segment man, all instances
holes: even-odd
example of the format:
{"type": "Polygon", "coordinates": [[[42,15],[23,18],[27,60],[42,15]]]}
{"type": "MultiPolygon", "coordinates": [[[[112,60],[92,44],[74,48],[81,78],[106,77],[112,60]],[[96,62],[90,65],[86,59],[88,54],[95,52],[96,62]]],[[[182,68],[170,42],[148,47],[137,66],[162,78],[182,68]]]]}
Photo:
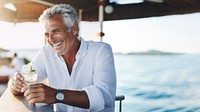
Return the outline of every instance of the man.
{"type": "Polygon", "coordinates": [[[80,37],[78,35],[79,30],[77,13],[73,7],[69,5],[65,4],[60,4],[52,7],[44,11],[44,13],[40,16],[39,20],[43,22],[45,25],[46,32],[45,33],[46,38],[49,44],[44,46],[39,52],[36,56],[31,62],[33,70],[34,68],[38,75],[37,80],[38,82],[48,77],[49,86],[41,83],[32,84],[27,88],[24,83],[22,75],[18,73],[11,81],[10,86],[11,92],[16,95],[24,94],[30,104],[34,104],[40,102],[46,103],[50,104],[57,103],[57,111],[66,112],[84,112],[88,111],[93,112],[114,112],[114,104],[116,92],[116,76],[114,64],[114,60],[111,48],[108,44],[100,42],[85,41],[80,37]]]}
{"type": "Polygon", "coordinates": [[[24,60],[20,58],[18,58],[17,53],[14,53],[12,59],[11,63],[9,65],[5,65],[0,67],[0,83],[7,83],[10,77],[12,77],[12,75],[16,72],[20,72],[21,69],[24,64],[24,60]]]}
{"type": "Polygon", "coordinates": [[[25,64],[23,59],[19,58],[18,59],[17,53],[14,53],[13,56],[11,64],[8,66],[11,68],[15,68],[16,71],[20,72],[21,69],[24,64],[25,64]]]}

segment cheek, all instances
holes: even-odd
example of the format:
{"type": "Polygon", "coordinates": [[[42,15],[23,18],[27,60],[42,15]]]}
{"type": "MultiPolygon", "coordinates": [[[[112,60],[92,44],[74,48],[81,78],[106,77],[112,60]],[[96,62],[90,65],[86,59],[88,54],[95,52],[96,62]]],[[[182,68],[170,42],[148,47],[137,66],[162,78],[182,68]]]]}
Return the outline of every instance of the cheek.
{"type": "Polygon", "coordinates": [[[64,49],[67,45],[68,47],[68,41],[66,37],[63,37],[62,39],[64,44],[64,49]]]}
{"type": "Polygon", "coordinates": [[[70,39],[71,35],[70,34],[62,36],[63,41],[67,42],[66,43],[70,42],[71,37],[70,39]]]}
{"type": "Polygon", "coordinates": [[[48,39],[45,40],[48,42],[51,46],[52,44],[51,45],[52,42],[48,39]]]}

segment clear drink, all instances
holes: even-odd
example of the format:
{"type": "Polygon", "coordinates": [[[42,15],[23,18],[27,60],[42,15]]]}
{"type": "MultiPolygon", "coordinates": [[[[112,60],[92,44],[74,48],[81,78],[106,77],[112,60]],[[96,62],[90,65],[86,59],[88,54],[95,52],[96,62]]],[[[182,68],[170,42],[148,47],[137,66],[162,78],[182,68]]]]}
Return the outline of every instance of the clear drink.
{"type": "Polygon", "coordinates": [[[31,72],[29,73],[24,75],[25,82],[29,84],[32,83],[34,83],[36,81],[37,77],[37,76],[36,72],[31,72]]]}
{"type": "Polygon", "coordinates": [[[32,83],[35,83],[37,78],[37,74],[35,70],[33,70],[31,64],[26,64],[28,65],[24,65],[22,69],[22,75],[24,78],[24,80],[27,84],[28,85],[32,83]]]}

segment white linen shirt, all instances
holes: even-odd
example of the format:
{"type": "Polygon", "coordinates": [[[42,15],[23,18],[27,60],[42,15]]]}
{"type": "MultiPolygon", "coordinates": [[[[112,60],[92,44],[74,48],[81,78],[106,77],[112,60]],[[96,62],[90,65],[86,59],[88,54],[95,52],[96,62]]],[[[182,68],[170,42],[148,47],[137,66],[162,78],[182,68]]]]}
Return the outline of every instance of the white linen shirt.
{"type": "Polygon", "coordinates": [[[47,45],[43,47],[31,62],[34,69],[36,69],[38,76],[37,80],[40,81],[46,78],[48,78],[50,86],[57,89],[83,90],[85,90],[89,98],[90,105],[89,109],[85,109],[77,107],[70,106],[65,104],[60,104],[62,103],[57,104],[57,111],[62,112],[114,112],[114,108],[116,92],[116,74],[114,64],[114,60],[112,50],[109,44],[101,42],[85,41],[81,38],[81,44],[79,49],[76,55],[76,60],[73,66],[72,71],[70,76],[65,62],[62,56],[56,54],[50,45],[47,45]]]}

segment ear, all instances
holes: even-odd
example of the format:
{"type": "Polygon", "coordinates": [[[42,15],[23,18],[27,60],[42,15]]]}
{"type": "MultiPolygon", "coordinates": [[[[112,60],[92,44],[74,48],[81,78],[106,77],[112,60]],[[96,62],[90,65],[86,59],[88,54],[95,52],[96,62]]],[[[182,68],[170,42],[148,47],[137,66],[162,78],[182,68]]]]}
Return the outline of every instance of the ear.
{"type": "Polygon", "coordinates": [[[78,24],[79,23],[75,22],[72,28],[72,31],[73,35],[78,35],[78,29],[79,31],[78,25],[78,24]]]}

